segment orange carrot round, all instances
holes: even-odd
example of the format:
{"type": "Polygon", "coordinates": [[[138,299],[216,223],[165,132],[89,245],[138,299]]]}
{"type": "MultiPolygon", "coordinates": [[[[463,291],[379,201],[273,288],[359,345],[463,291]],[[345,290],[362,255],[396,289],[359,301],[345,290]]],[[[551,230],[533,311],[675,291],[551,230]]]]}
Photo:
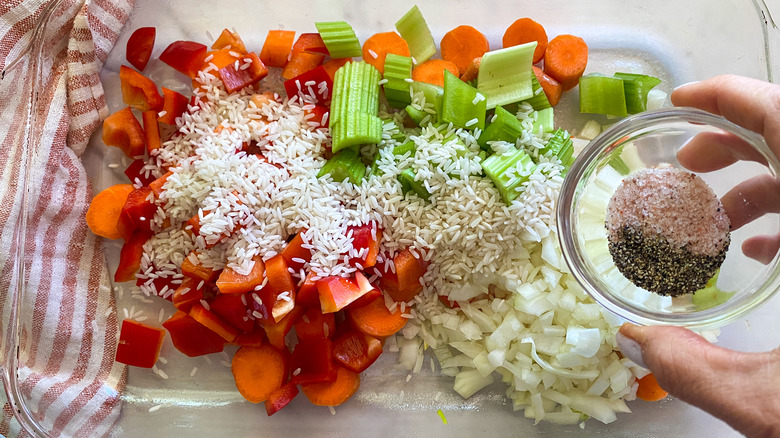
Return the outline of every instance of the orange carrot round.
{"type": "Polygon", "coordinates": [[[351,371],[340,365],[335,365],[336,371],[336,379],[332,382],[321,382],[305,384],[301,384],[301,389],[304,394],[314,405],[323,406],[337,406],[349,399],[357,390],[360,384],[360,375],[351,371]]]}
{"type": "Polygon", "coordinates": [[[237,389],[245,399],[253,403],[262,403],[275,391],[282,386],[286,377],[287,366],[285,358],[281,352],[270,346],[265,345],[258,347],[240,347],[233,357],[231,368],[237,389]]]}
{"type": "Polygon", "coordinates": [[[430,59],[418,65],[412,70],[412,78],[416,81],[424,82],[443,87],[444,83],[444,71],[447,70],[459,77],[459,70],[457,65],[452,62],[440,59],[430,59]]]}
{"type": "Polygon", "coordinates": [[[588,47],[582,38],[571,35],[559,35],[550,41],[545,52],[544,73],[561,83],[564,91],[571,89],[578,84],[579,79],[583,74],[587,65],[588,57],[588,47]]]}
{"type": "Polygon", "coordinates": [[[384,73],[384,65],[387,54],[391,53],[402,56],[411,56],[407,42],[399,35],[395,31],[388,32],[378,33],[372,36],[365,41],[362,48],[362,57],[365,62],[375,67],[380,73],[384,73]]]}
{"type": "Polygon", "coordinates": [[[398,307],[391,313],[388,309],[385,304],[384,298],[380,296],[364,306],[347,310],[347,318],[355,329],[368,335],[380,338],[384,338],[394,334],[403,328],[407,320],[402,314],[398,307]]]}
{"type": "Polygon", "coordinates": [[[509,26],[504,34],[502,41],[504,48],[528,43],[533,41],[537,41],[537,46],[534,52],[533,63],[540,62],[545,55],[546,49],[548,45],[548,37],[543,26],[530,18],[522,18],[517,20],[509,26]]]}
{"type": "Polygon", "coordinates": [[[86,222],[91,231],[95,234],[110,239],[118,239],[122,237],[117,227],[120,214],[126,202],[128,196],[134,189],[133,185],[129,184],[117,184],[106,189],[97,194],[93,199],[86,213],[86,222]]]}
{"type": "Polygon", "coordinates": [[[562,95],[563,88],[559,82],[547,75],[539,68],[535,66],[531,66],[551,106],[557,105],[562,95]]]}
{"type": "Polygon", "coordinates": [[[473,27],[465,25],[461,25],[446,33],[442,39],[440,45],[441,57],[445,60],[454,63],[459,69],[459,76],[464,74],[474,59],[479,58],[489,50],[489,44],[486,36],[473,27]]]}
{"type": "Polygon", "coordinates": [[[665,398],[669,393],[660,387],[654,374],[651,373],[638,380],[639,385],[636,396],[641,399],[647,401],[658,401],[665,398]]]}

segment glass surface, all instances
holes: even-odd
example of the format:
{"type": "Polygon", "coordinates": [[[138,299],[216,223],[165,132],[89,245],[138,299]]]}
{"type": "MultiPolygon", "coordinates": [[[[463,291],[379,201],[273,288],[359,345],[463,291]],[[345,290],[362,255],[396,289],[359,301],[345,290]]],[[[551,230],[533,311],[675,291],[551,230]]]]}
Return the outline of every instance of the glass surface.
{"type": "MultiPolygon", "coordinates": [[[[541,436],[691,436],[696,435],[737,436],[727,425],[673,398],[659,403],[631,402],[632,414],[622,414],[609,426],[590,420],[584,429],[538,424],[511,410],[500,383],[465,401],[452,391],[452,379],[435,375],[427,368],[406,383],[406,372],[395,367],[396,355],[386,354],[362,376],[362,387],[355,397],[337,409],[335,417],[325,408],[313,407],[302,397],[269,419],[261,406],[246,402],[237,394],[229,370],[222,365],[223,356],[189,359],[177,353],[167,338],[161,355],[169,360],[162,368],[170,376],[166,381],[149,370],[130,368],[122,414],[112,436],[304,436],[541,436]],[[444,426],[435,412],[442,408],[450,424],[444,426]],[[160,409],[150,413],[149,408],[163,403],[160,409]],[[199,367],[195,377],[189,377],[194,366],[199,367]]],[[[419,3],[437,41],[450,29],[465,23],[485,32],[493,48],[500,47],[502,33],[513,20],[527,16],[544,24],[550,37],[567,32],[583,37],[591,49],[587,72],[643,72],[663,79],[661,88],[667,92],[679,84],[727,72],[770,80],[774,71],[770,56],[778,54],[777,35],[766,7],[761,1],[735,0],[671,0],[614,2],[606,0],[574,2],[564,0],[475,2],[438,0],[419,3]]],[[[259,51],[268,29],[288,28],[300,33],[315,31],[314,21],[345,20],[352,24],[362,41],[375,32],[392,30],[394,22],[415,3],[410,1],[241,1],[209,2],[139,0],[101,75],[111,112],[121,107],[117,73],[124,60],[125,45],[134,28],[156,25],[158,32],[153,59],[171,42],[183,38],[209,43],[225,27],[235,28],[251,50],[259,51]]],[[[771,333],[780,328],[774,314],[780,307],[777,298],[770,305],[725,330],[722,344],[756,352],[777,345],[771,333]]],[[[106,164],[121,161],[119,152],[104,147],[97,132],[84,158],[95,192],[123,180],[121,169],[109,169],[106,164]]],[[[19,407],[22,423],[42,434],[46,427],[36,424],[37,410],[14,390],[16,376],[25,373],[23,345],[18,354],[3,357],[5,386],[15,407],[19,407]]],[[[566,94],[556,110],[556,124],[577,130],[585,119],[577,113],[577,89],[566,94]]],[[[16,330],[4,334],[7,345],[19,345],[15,336],[31,323],[31,306],[21,282],[12,292],[18,299],[16,330]]],[[[138,303],[126,292],[117,296],[119,309],[135,306],[156,322],[159,306],[138,303]]],[[[181,90],[182,77],[167,70],[167,77],[155,76],[158,85],[181,90]]],[[[105,245],[110,271],[116,266],[120,246],[110,242],[105,245]]],[[[38,44],[50,43],[56,30],[50,29],[39,35],[38,44]]],[[[151,61],[151,71],[162,72],[158,61],[151,61]]],[[[32,142],[40,134],[33,120],[32,142]]]]}

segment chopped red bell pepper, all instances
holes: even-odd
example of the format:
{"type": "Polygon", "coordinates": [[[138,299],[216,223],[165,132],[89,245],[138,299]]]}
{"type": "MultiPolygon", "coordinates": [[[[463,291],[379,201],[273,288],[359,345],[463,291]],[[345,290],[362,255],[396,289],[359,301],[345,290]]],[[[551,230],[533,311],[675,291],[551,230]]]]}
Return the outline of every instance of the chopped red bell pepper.
{"type": "Polygon", "coordinates": [[[288,98],[292,98],[298,96],[301,101],[305,95],[314,98],[313,103],[326,105],[330,101],[333,84],[332,80],[323,66],[319,65],[299,75],[285,81],[284,85],[288,98]]]}
{"type": "Polygon", "coordinates": [[[302,285],[300,286],[296,296],[296,304],[306,307],[313,307],[320,308],[320,301],[316,283],[313,279],[316,275],[312,272],[309,272],[306,277],[302,285]]]}
{"type": "Polygon", "coordinates": [[[358,265],[364,269],[375,266],[382,238],[382,229],[376,223],[372,222],[358,226],[352,226],[348,227],[348,234],[352,232],[353,247],[362,254],[362,257],[354,257],[350,259],[350,263],[353,267],[358,265]]]}
{"type": "Polygon", "coordinates": [[[367,305],[377,298],[382,297],[382,293],[379,289],[373,288],[368,292],[363,295],[359,298],[354,301],[347,306],[347,309],[355,309],[367,305]]]}
{"type": "Polygon", "coordinates": [[[164,330],[146,325],[126,318],[122,323],[119,340],[115,357],[116,361],[128,365],[146,368],[152,368],[155,364],[159,356],[160,349],[164,339],[165,334],[164,330]]]}
{"type": "Polygon", "coordinates": [[[237,273],[233,268],[226,266],[222,271],[217,279],[216,284],[222,294],[242,294],[251,291],[257,286],[261,285],[265,278],[265,266],[260,255],[253,257],[254,265],[251,271],[246,275],[237,273]]]}
{"type": "Polygon", "coordinates": [[[320,34],[318,33],[303,33],[297,39],[292,48],[292,52],[306,52],[325,55],[329,55],[329,52],[320,34]]]}
{"type": "Polygon", "coordinates": [[[212,49],[217,50],[227,48],[241,54],[246,54],[247,50],[244,43],[238,34],[226,28],[223,31],[211,47],[212,49]]]}
{"type": "Polygon", "coordinates": [[[282,409],[287,405],[299,394],[298,385],[290,381],[288,381],[270,395],[268,399],[264,403],[267,415],[270,416],[282,409]]]}
{"type": "Polygon", "coordinates": [[[150,79],[131,68],[123,65],[120,68],[119,74],[123,99],[124,103],[142,111],[146,111],[151,109],[158,110],[162,108],[163,104],[163,99],[158,92],[156,84],[150,79]]]}
{"type": "Polygon", "coordinates": [[[231,325],[240,331],[245,333],[251,331],[255,325],[255,321],[248,318],[248,308],[246,304],[247,296],[240,294],[229,294],[219,293],[209,304],[210,310],[231,325]]]}
{"type": "Polygon", "coordinates": [[[303,307],[297,306],[278,322],[274,322],[272,319],[262,324],[270,344],[278,349],[285,349],[285,337],[292,328],[294,323],[298,320],[305,310],[303,307]]]}
{"type": "Polygon", "coordinates": [[[210,285],[200,279],[189,277],[185,277],[180,285],[176,289],[172,297],[172,301],[176,309],[188,312],[194,303],[199,302],[201,300],[209,298],[206,292],[209,290],[210,285]]]}
{"type": "Polygon", "coordinates": [[[145,170],[146,162],[142,159],[137,159],[132,162],[124,172],[125,174],[131,182],[131,183],[135,184],[137,180],[143,186],[148,186],[151,182],[155,180],[153,173],[145,170]]]}
{"type": "Polygon", "coordinates": [[[241,333],[234,339],[233,343],[240,346],[254,347],[258,347],[264,345],[267,341],[268,343],[265,331],[259,326],[255,326],[250,332],[245,333],[241,333]]]}
{"type": "Polygon", "coordinates": [[[206,56],[207,48],[205,45],[196,42],[188,41],[175,41],[169,45],[161,55],[159,59],[168,65],[192,79],[196,78],[206,56]]]}
{"type": "Polygon", "coordinates": [[[177,92],[164,87],[162,87],[163,99],[162,116],[158,116],[158,121],[169,125],[173,125],[177,122],[175,120],[183,114],[188,109],[189,99],[185,96],[177,92]]]}
{"type": "Polygon", "coordinates": [[[281,74],[283,78],[289,80],[301,75],[321,65],[324,59],[324,55],[302,52],[296,52],[292,54],[290,59],[284,67],[281,74]]]}
{"type": "Polygon", "coordinates": [[[156,29],[153,27],[143,27],[135,30],[128,39],[126,50],[126,58],[128,62],[140,71],[144,70],[151,56],[153,50],[156,37],[156,29]]]}
{"type": "Polygon", "coordinates": [[[336,326],[335,321],[335,313],[330,313],[324,314],[317,308],[309,308],[306,312],[294,325],[296,332],[299,341],[305,341],[329,338],[335,333],[336,326]]]}
{"type": "Polygon", "coordinates": [[[333,356],[335,361],[354,372],[359,373],[364,371],[378,359],[384,349],[381,340],[372,336],[364,334],[354,329],[350,329],[341,334],[334,340],[333,347],[333,356]]]}
{"type": "Polygon", "coordinates": [[[181,265],[182,274],[187,277],[191,277],[200,279],[206,282],[213,282],[218,278],[221,271],[219,270],[214,270],[199,263],[197,258],[197,254],[194,250],[184,260],[181,265]]]}
{"type": "Polygon", "coordinates": [[[150,187],[142,187],[131,191],[120,213],[117,228],[124,239],[127,240],[131,237],[134,231],[139,230],[151,231],[151,222],[157,210],[150,187]]]}
{"type": "Polygon", "coordinates": [[[152,232],[145,230],[136,230],[128,241],[125,242],[121,250],[119,264],[114,276],[114,281],[119,282],[130,281],[136,279],[135,275],[139,270],[143,253],[143,245],[152,237],[152,232]]]}
{"type": "Polygon", "coordinates": [[[304,264],[311,260],[311,250],[303,247],[304,243],[302,236],[303,230],[294,236],[292,240],[288,243],[282,251],[281,254],[288,266],[297,271],[304,267],[304,264]]]}
{"type": "Polygon", "coordinates": [[[232,342],[239,333],[238,329],[229,324],[210,310],[207,309],[199,302],[193,304],[189,311],[189,315],[201,324],[223,337],[228,342],[232,342]]]}
{"type": "Polygon", "coordinates": [[[162,324],[169,331],[174,346],[181,352],[190,357],[194,357],[219,352],[223,350],[225,342],[223,337],[202,325],[183,311],[178,311],[162,324]]]}
{"type": "Polygon", "coordinates": [[[239,61],[239,66],[237,69],[234,63],[219,69],[219,75],[228,92],[234,92],[242,89],[245,87],[253,85],[268,75],[269,70],[263,63],[255,53],[249,53],[246,57],[239,61]],[[246,62],[245,59],[249,60],[249,68],[243,68],[246,62]]]}
{"type": "Polygon", "coordinates": [[[288,30],[269,30],[265,41],[260,53],[260,58],[264,64],[270,67],[284,67],[287,63],[295,37],[295,32],[288,30]]]}
{"type": "Polygon", "coordinates": [[[127,157],[132,158],[139,156],[143,156],[145,151],[145,136],[141,125],[132,112],[129,106],[112,114],[105,119],[103,123],[102,141],[107,145],[119,148],[127,157]]]}
{"type": "Polygon", "coordinates": [[[145,132],[146,148],[147,152],[151,155],[152,151],[160,148],[162,143],[158,120],[158,112],[155,110],[149,110],[143,112],[142,116],[144,132],[145,132]]]}
{"type": "Polygon", "coordinates": [[[393,260],[396,271],[396,275],[398,287],[396,294],[389,290],[387,291],[395,301],[410,302],[423,288],[421,280],[425,272],[425,268],[422,261],[414,256],[408,248],[396,254],[393,260]]]}
{"type": "Polygon", "coordinates": [[[297,384],[302,384],[320,382],[332,382],[336,376],[336,371],[332,356],[332,343],[330,339],[319,339],[311,341],[301,341],[295,346],[291,355],[291,363],[292,376],[291,380],[297,384]]]}
{"type": "Polygon", "coordinates": [[[339,311],[368,292],[368,290],[361,290],[354,279],[334,276],[330,276],[317,281],[317,285],[321,306],[322,313],[331,313],[339,311]]]}
{"type": "Polygon", "coordinates": [[[311,122],[316,122],[322,127],[329,127],[329,107],[321,105],[315,105],[310,109],[304,110],[306,115],[313,114],[313,117],[306,119],[311,122]]]}

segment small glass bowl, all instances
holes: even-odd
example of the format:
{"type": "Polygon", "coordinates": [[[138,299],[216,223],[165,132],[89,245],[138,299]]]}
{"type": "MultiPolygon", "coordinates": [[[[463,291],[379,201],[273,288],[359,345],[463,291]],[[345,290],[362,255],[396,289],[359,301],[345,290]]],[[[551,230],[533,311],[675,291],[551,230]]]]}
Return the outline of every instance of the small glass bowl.
{"type": "MultiPolygon", "coordinates": [[[[665,297],[635,286],[618,271],[608,250],[605,223],[607,205],[615,189],[626,176],[643,169],[670,166],[689,171],[678,160],[678,151],[688,146],[687,157],[696,156],[696,166],[684,160],[701,177],[720,198],[733,189],[742,196],[745,185],[735,189],[738,184],[758,177],[779,187],[780,164],[760,135],[736,125],[719,116],[691,108],[674,108],[650,111],[627,118],[613,125],[588,144],[580,154],[563,182],[557,214],[560,241],[564,257],[572,273],[585,290],[599,303],[620,317],[637,324],[670,324],[702,329],[719,327],[746,315],[767,301],[780,287],[779,255],[775,253],[767,264],[757,261],[743,254],[743,242],[757,236],[780,236],[780,215],[773,213],[750,215],[751,222],[731,231],[731,244],[717,278],[716,287],[703,292],[675,297],[665,297]],[[716,170],[709,170],[715,157],[724,156],[718,151],[728,151],[736,162],[716,170]],[[693,149],[705,153],[690,154],[693,149]]],[[[734,223],[734,213],[738,211],[742,217],[753,211],[743,195],[744,205],[725,209],[734,223]]]]}

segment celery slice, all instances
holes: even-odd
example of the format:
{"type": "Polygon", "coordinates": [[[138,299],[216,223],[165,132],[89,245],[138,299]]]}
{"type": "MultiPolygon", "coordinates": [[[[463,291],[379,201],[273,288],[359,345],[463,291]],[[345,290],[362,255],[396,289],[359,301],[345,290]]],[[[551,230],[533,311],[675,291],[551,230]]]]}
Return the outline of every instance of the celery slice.
{"type": "Polygon", "coordinates": [[[419,126],[420,126],[423,119],[429,114],[426,112],[415,108],[409,105],[405,107],[405,111],[414,122],[419,126]]]}
{"type": "Polygon", "coordinates": [[[486,100],[485,96],[478,92],[476,88],[470,86],[448,71],[444,71],[444,93],[442,105],[442,111],[440,117],[443,122],[450,123],[454,126],[469,129],[484,129],[485,125],[486,109],[486,100]]]}
{"type": "Polygon", "coordinates": [[[478,89],[487,99],[487,109],[492,109],[499,105],[504,105],[528,99],[533,97],[532,79],[535,75],[532,70],[533,53],[537,45],[536,41],[529,43],[488,52],[483,55],[477,79],[478,89]]]}
{"type": "Polygon", "coordinates": [[[540,129],[544,133],[552,132],[555,128],[554,127],[554,109],[551,107],[545,109],[534,111],[535,118],[532,124],[532,128],[533,132],[538,134],[540,129]]]}
{"type": "Polygon", "coordinates": [[[607,76],[599,74],[591,74],[581,77],[579,81],[580,95],[580,113],[592,113],[622,117],[627,115],[626,101],[624,89],[623,80],[619,78],[607,76]]]}
{"type": "Polygon", "coordinates": [[[627,112],[629,114],[635,114],[647,110],[647,96],[650,90],[662,82],[660,79],[652,76],[640,74],[624,73],[617,72],[614,76],[623,80],[627,112]]]}
{"type": "Polygon", "coordinates": [[[437,52],[436,45],[430,30],[419,8],[415,5],[402,17],[395,23],[395,27],[403,39],[408,43],[411,56],[415,59],[417,63],[421,63],[427,60],[437,52]]]}
{"type": "Polygon", "coordinates": [[[488,142],[493,141],[505,141],[514,144],[519,137],[521,137],[523,130],[523,126],[516,116],[500,106],[495,107],[495,118],[484,130],[478,139],[478,143],[482,149],[488,150],[488,142]]]}
{"type": "Polygon", "coordinates": [[[397,156],[401,156],[409,152],[414,155],[416,151],[416,146],[415,142],[410,140],[403,144],[395,147],[393,150],[393,155],[397,156]]]}
{"type": "Polygon", "coordinates": [[[326,162],[320,170],[317,176],[319,178],[329,173],[334,181],[342,182],[346,179],[356,185],[360,184],[365,174],[366,168],[361,159],[360,153],[355,149],[345,149],[333,155],[333,157],[326,162]]]}
{"type": "Polygon", "coordinates": [[[549,108],[551,108],[551,105],[544,91],[535,74],[531,75],[532,88],[533,96],[524,101],[528,103],[537,111],[549,108]]]}
{"type": "Polygon", "coordinates": [[[441,114],[444,93],[444,89],[436,85],[423,82],[416,81],[411,84],[412,93],[422,92],[425,99],[426,103],[433,103],[436,114],[441,114]]]}
{"type": "Polygon", "coordinates": [[[569,132],[559,128],[553,133],[544,147],[539,150],[541,155],[555,156],[565,163],[573,154],[573,144],[569,132]]]}
{"type": "Polygon", "coordinates": [[[351,25],[343,21],[335,21],[331,22],[316,22],[315,26],[320,34],[331,58],[345,58],[358,57],[362,55],[361,45],[351,25]]]}
{"type": "Polygon", "coordinates": [[[357,113],[354,116],[340,120],[334,124],[330,125],[332,136],[332,150],[335,152],[356,146],[369,143],[378,143],[381,141],[382,129],[382,122],[378,117],[364,113],[357,113]]]}
{"type": "Polygon", "coordinates": [[[412,78],[412,59],[409,57],[389,53],[385,59],[383,79],[387,81],[383,86],[385,96],[390,106],[396,108],[402,108],[411,103],[410,83],[406,80],[412,78]]]}
{"type": "Polygon", "coordinates": [[[536,166],[530,156],[524,151],[513,147],[504,154],[494,154],[488,157],[481,164],[484,172],[492,181],[498,190],[503,201],[509,206],[519,195],[522,190],[518,190],[524,182],[528,181],[536,166]]]}
{"type": "Polygon", "coordinates": [[[427,201],[430,196],[430,194],[421,181],[415,181],[415,174],[412,169],[407,168],[398,175],[398,180],[401,184],[403,193],[406,194],[410,192],[413,192],[427,201]]]}
{"type": "Polygon", "coordinates": [[[364,62],[351,62],[338,69],[335,74],[330,121],[330,126],[333,152],[365,143],[377,143],[381,140],[382,128],[382,121],[377,116],[379,101],[379,73],[374,67],[364,62]]]}

